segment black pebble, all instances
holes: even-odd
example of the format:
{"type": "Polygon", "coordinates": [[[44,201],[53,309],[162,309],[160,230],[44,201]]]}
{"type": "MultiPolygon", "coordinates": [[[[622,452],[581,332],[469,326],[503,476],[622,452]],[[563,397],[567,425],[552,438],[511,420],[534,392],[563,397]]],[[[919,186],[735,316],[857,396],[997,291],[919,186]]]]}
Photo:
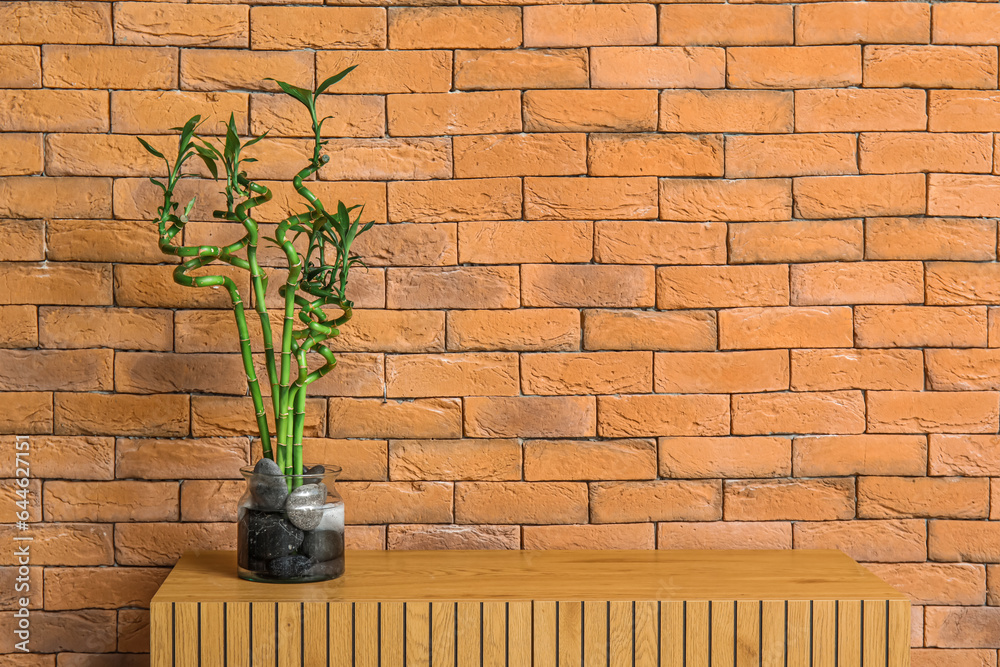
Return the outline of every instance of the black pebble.
{"type": "Polygon", "coordinates": [[[312,565],[312,561],[308,557],[300,555],[292,555],[275,559],[268,562],[268,572],[273,576],[284,579],[297,577],[302,575],[312,565]]]}
{"type": "Polygon", "coordinates": [[[319,464],[303,470],[305,475],[314,475],[311,477],[303,477],[303,484],[318,484],[323,482],[323,477],[325,474],[325,467],[319,464]]]}
{"type": "Polygon", "coordinates": [[[308,556],[314,561],[319,562],[332,560],[342,555],[344,551],[344,544],[343,535],[337,531],[313,530],[305,533],[301,549],[302,553],[308,556]]]}
{"type": "Polygon", "coordinates": [[[266,512],[248,509],[239,523],[238,540],[240,545],[247,544],[246,562],[275,559],[295,554],[304,540],[304,532],[288,522],[280,512],[266,512]]]}

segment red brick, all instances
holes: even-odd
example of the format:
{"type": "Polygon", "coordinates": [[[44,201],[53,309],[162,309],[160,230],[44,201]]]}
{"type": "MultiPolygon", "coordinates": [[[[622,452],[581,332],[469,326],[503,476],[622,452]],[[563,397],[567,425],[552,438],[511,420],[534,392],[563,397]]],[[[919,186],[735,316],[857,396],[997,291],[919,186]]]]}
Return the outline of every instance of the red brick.
{"type": "Polygon", "coordinates": [[[724,435],[728,434],[730,418],[728,396],[718,395],[628,395],[624,396],[603,396],[598,398],[598,432],[603,437],[630,437],[724,435]]]}
{"type": "Polygon", "coordinates": [[[0,434],[44,434],[51,433],[53,429],[53,392],[1,392],[0,397],[0,434]]]}
{"type": "Polygon", "coordinates": [[[960,91],[939,90],[930,92],[928,129],[935,131],[970,132],[992,131],[1000,128],[1000,95],[995,91],[960,91]]]}
{"type": "Polygon", "coordinates": [[[461,437],[461,405],[458,399],[444,398],[422,399],[407,401],[372,399],[335,398],[329,398],[330,436],[344,438],[450,438],[461,437]]]}
{"type": "Polygon", "coordinates": [[[577,480],[583,481],[607,479],[622,480],[654,479],[656,475],[656,444],[651,440],[628,440],[596,441],[547,440],[527,440],[524,446],[524,478],[530,481],[577,480]]]}
{"type": "Polygon", "coordinates": [[[682,438],[659,438],[659,471],[661,476],[675,478],[722,478],[741,477],[750,478],[787,476],[791,474],[791,440],[787,438],[763,437],[736,438],[732,437],[698,438],[682,438]]]}
{"type": "Polygon", "coordinates": [[[46,610],[67,610],[88,608],[105,609],[116,609],[120,607],[139,607],[148,608],[151,599],[169,571],[162,568],[56,568],[45,569],[45,590],[49,597],[46,606],[46,610]]]}
{"type": "Polygon", "coordinates": [[[660,96],[660,111],[659,130],[666,132],[734,132],[757,133],[791,132],[793,124],[793,93],[784,91],[686,90],[663,90],[660,96]]]}
{"type": "Polygon", "coordinates": [[[1000,28],[1000,15],[993,6],[962,2],[935,7],[933,41],[939,44],[970,44],[979,45],[1000,43],[997,39],[995,29],[1000,28]]]}
{"type": "Polygon", "coordinates": [[[983,433],[994,432],[1000,427],[998,413],[998,394],[994,392],[965,392],[959,393],[937,392],[867,392],[869,432],[983,433]]]}
{"type": "Polygon", "coordinates": [[[236,479],[240,477],[239,468],[248,464],[249,446],[247,438],[233,437],[190,440],[118,438],[116,448],[115,467],[118,478],[159,479],[236,479]]]}
{"type": "Polygon", "coordinates": [[[657,269],[656,277],[657,307],[663,309],[721,307],[770,306],[788,305],[788,267],[783,265],[766,266],[735,266],[661,267],[657,269]]]}
{"type": "Polygon", "coordinates": [[[258,7],[250,11],[251,42],[253,50],[266,50],[358,48],[382,49],[386,47],[386,14],[384,9],[375,7],[258,7]]]}
{"type": "Polygon", "coordinates": [[[484,549],[521,549],[520,533],[520,526],[462,525],[404,525],[390,525],[388,533],[388,548],[393,550],[484,549]]]}
{"type": "Polygon", "coordinates": [[[607,265],[559,265],[529,264],[521,267],[522,303],[526,306],[561,307],[651,307],[654,302],[655,285],[653,268],[649,266],[607,265]]]}
{"type": "Polygon", "coordinates": [[[1000,369],[1000,357],[994,349],[969,349],[961,350],[943,349],[943,350],[926,350],[927,376],[929,388],[937,390],[981,390],[1000,389],[1000,383],[997,379],[997,373],[1000,369]]]}
{"type": "Polygon", "coordinates": [[[955,218],[870,218],[865,223],[865,255],[867,259],[928,260],[959,260],[974,261],[993,260],[996,256],[996,222],[992,220],[971,220],[955,218]]]}
{"type": "Polygon", "coordinates": [[[524,549],[536,550],[641,549],[652,549],[655,545],[655,526],[649,522],[644,524],[595,525],[537,526],[527,526],[523,527],[524,539],[524,549]]]}
{"type": "Polygon", "coordinates": [[[734,223],[728,225],[729,261],[733,263],[774,263],[812,261],[857,260],[862,259],[864,240],[862,220],[840,220],[836,221],[800,221],[778,222],[734,223]]]}
{"type": "Polygon", "coordinates": [[[457,310],[448,312],[447,333],[449,350],[505,350],[518,351],[541,350],[578,350],[580,342],[580,316],[578,311],[569,309],[546,309],[535,308],[512,310],[457,310]]]}
{"type": "Polygon", "coordinates": [[[524,186],[524,207],[526,217],[537,220],[556,219],[591,219],[599,217],[613,219],[636,219],[655,218],[657,213],[657,184],[653,177],[611,178],[571,178],[527,177],[524,186]]]}
{"type": "Polygon", "coordinates": [[[596,435],[597,412],[595,398],[587,396],[556,397],[540,396],[523,396],[519,397],[472,397],[464,399],[464,428],[466,436],[494,438],[517,437],[527,438],[566,437],[591,437],[596,435]]]}
{"type": "Polygon", "coordinates": [[[337,485],[344,498],[347,522],[353,524],[376,523],[450,523],[454,520],[453,507],[453,484],[442,482],[346,482],[337,485]]]}
{"type": "Polygon", "coordinates": [[[965,564],[938,564],[932,563],[910,564],[878,564],[872,563],[864,567],[893,587],[909,596],[914,604],[982,605],[985,601],[986,585],[986,573],[983,565],[965,564]]]}
{"type": "Polygon", "coordinates": [[[520,480],[522,475],[521,446],[516,440],[394,440],[389,443],[389,474],[392,480],[464,480],[489,481],[520,480]]]}
{"type": "Polygon", "coordinates": [[[580,262],[589,262],[594,255],[593,224],[588,222],[560,221],[503,221],[499,222],[475,222],[459,223],[459,258],[462,263],[489,264],[504,264],[580,262]]]}
{"type": "Polygon", "coordinates": [[[791,217],[791,179],[708,180],[704,179],[662,179],[659,186],[661,219],[684,221],[767,221],[785,220],[791,217]]]}
{"type": "Polygon", "coordinates": [[[722,491],[720,483],[716,480],[702,481],[664,481],[600,482],[591,485],[591,518],[594,523],[631,523],[649,521],[709,521],[721,519],[722,514],[722,491]]]}
{"type": "Polygon", "coordinates": [[[561,47],[653,44],[657,41],[657,20],[655,7],[651,5],[607,4],[588,5],[531,6],[524,9],[524,46],[529,47],[561,47]]]}
{"type": "Polygon", "coordinates": [[[927,518],[987,518],[989,509],[989,482],[984,479],[909,477],[861,477],[858,481],[858,518],[891,518],[904,517],[927,518]]]}
{"type": "Polygon", "coordinates": [[[795,130],[801,132],[844,132],[925,130],[927,125],[927,93],[919,90],[863,89],[819,90],[801,90],[795,92],[795,130]]]}
{"type": "Polygon", "coordinates": [[[657,549],[792,549],[792,528],[789,522],[742,522],[714,521],[712,522],[684,523],[663,522],[657,524],[657,549]]]}
{"type": "Polygon", "coordinates": [[[524,131],[531,132],[647,132],[657,129],[657,96],[655,91],[643,90],[529,90],[524,93],[523,100],[524,131]]]}
{"type": "MultiPolygon", "coordinates": [[[[496,177],[574,175],[584,174],[587,170],[586,138],[583,134],[540,133],[532,134],[454,137],[455,177],[496,177]]],[[[520,103],[518,99],[516,113],[520,119],[520,103]]]]}
{"type": "Polygon", "coordinates": [[[921,353],[916,350],[859,350],[841,349],[837,350],[791,350],[791,358],[793,383],[791,388],[801,391],[817,391],[847,389],[909,389],[920,390],[924,387],[923,362],[921,353]]]}
{"type": "Polygon", "coordinates": [[[38,346],[39,335],[38,330],[38,314],[36,306],[24,305],[11,305],[9,306],[0,306],[0,342],[0,348],[28,348],[38,346]]]}
{"type": "Polygon", "coordinates": [[[928,456],[929,460],[928,471],[930,475],[952,475],[966,477],[983,477],[1000,475],[1000,437],[993,435],[931,435],[928,456]]]}
{"type": "Polygon", "coordinates": [[[141,396],[83,393],[78,394],[60,393],[55,396],[55,432],[60,435],[69,435],[182,436],[188,434],[190,398],[186,395],[168,394],[152,396],[141,396]]]}
{"type": "Polygon", "coordinates": [[[813,46],[809,47],[735,47],[727,50],[727,76],[729,88],[818,88],[860,85],[862,81],[862,59],[861,48],[857,46],[813,46]]]}
{"type": "Polygon", "coordinates": [[[852,519],[855,515],[855,481],[849,478],[831,478],[833,479],[728,481],[724,482],[725,492],[725,507],[724,514],[726,520],[782,520],[823,521],[852,519]]]}
{"type": "Polygon", "coordinates": [[[642,392],[652,391],[653,381],[652,352],[614,352],[521,354],[521,389],[526,394],[554,395],[577,394],[608,394],[642,392]]]}
{"type": "Polygon", "coordinates": [[[541,524],[580,523],[588,521],[588,504],[587,485],[582,483],[562,482],[461,482],[456,485],[455,498],[455,514],[457,523],[528,524],[541,524]]]}
{"type": "Polygon", "coordinates": [[[793,525],[793,538],[796,549],[837,549],[860,562],[924,562],[927,557],[927,532],[926,521],[915,519],[838,522],[798,522],[793,525]]]}
{"type": "Polygon", "coordinates": [[[483,91],[426,94],[392,95],[387,96],[387,117],[389,134],[395,136],[417,136],[467,134],[489,134],[521,131],[520,93],[513,91],[483,91]]]}
{"type": "Polygon", "coordinates": [[[494,396],[517,395],[519,388],[518,357],[516,353],[484,353],[426,355],[389,355],[386,360],[385,376],[387,396],[397,398],[435,397],[444,396],[494,396]]]}
{"type": "MultiPolygon", "coordinates": [[[[723,50],[718,48],[680,47],[604,47],[591,49],[591,85],[597,88],[725,88],[725,60],[723,50]]],[[[609,7],[595,4],[594,9],[609,7]]],[[[634,8],[645,8],[645,5],[633,5],[634,8]]],[[[584,9],[579,6],[572,9],[584,9]]]]}
{"type": "Polygon", "coordinates": [[[391,49],[438,48],[454,49],[467,48],[473,49],[508,48],[520,46],[522,34],[521,10],[511,7],[413,7],[413,8],[389,8],[389,45],[391,49]]]}
{"type": "Polygon", "coordinates": [[[1000,648],[1000,643],[996,638],[1000,628],[1000,608],[980,607],[928,607],[925,611],[925,643],[929,646],[956,648],[1000,648]]]}
{"type": "Polygon", "coordinates": [[[612,310],[585,310],[583,318],[583,349],[607,349],[640,350],[644,349],[690,351],[701,350],[712,350],[716,348],[717,327],[714,311],[675,311],[671,312],[612,310]]]}
{"type": "Polygon", "coordinates": [[[723,172],[723,147],[722,138],[715,135],[699,136],[683,135],[611,134],[594,134],[589,141],[589,174],[595,176],[721,176],[723,172]]]}
{"type": "Polygon", "coordinates": [[[442,268],[391,268],[387,274],[387,304],[389,308],[421,309],[426,308],[454,308],[461,309],[484,308],[516,308],[520,302],[519,291],[520,281],[517,267],[501,266],[477,267],[461,266],[442,268]]]}
{"type": "Polygon", "coordinates": [[[532,49],[518,50],[505,49],[495,50],[455,51],[455,88],[462,90],[495,89],[527,89],[586,88],[589,84],[589,55],[587,49],[532,49]]]}
{"type": "Polygon", "coordinates": [[[738,394],[733,396],[733,433],[747,435],[777,433],[808,433],[841,434],[861,433],[865,431],[865,401],[860,391],[834,391],[830,392],[803,392],[760,394],[738,394]]]}
{"type": "Polygon", "coordinates": [[[114,18],[115,43],[122,44],[158,46],[206,46],[245,48],[249,47],[250,32],[248,7],[240,5],[188,5],[154,2],[130,2],[115,7],[114,18]]]}
{"type": "Polygon", "coordinates": [[[724,310],[719,313],[719,349],[770,349],[794,347],[811,348],[851,346],[853,341],[851,309],[844,307],[777,307],[773,308],[744,308],[724,310]]]}
{"type": "Polygon", "coordinates": [[[788,354],[783,349],[774,351],[655,353],[655,391],[659,393],[729,393],[783,390],[789,388],[789,365],[788,354]]]}
{"type": "Polygon", "coordinates": [[[769,135],[729,136],[726,141],[726,178],[756,178],[815,175],[854,174],[858,172],[857,162],[856,137],[848,134],[769,135]]]}
{"type": "Polygon", "coordinates": [[[917,46],[873,45],[865,47],[864,60],[864,84],[869,87],[965,88],[994,88],[997,84],[998,58],[996,49],[987,47],[917,46]]]}
{"type": "Polygon", "coordinates": [[[40,47],[34,46],[0,46],[0,58],[5,64],[5,70],[0,76],[0,88],[39,88],[41,84],[41,68],[40,47]]]}
{"type": "Polygon", "coordinates": [[[473,220],[502,220],[519,218],[521,211],[521,187],[519,179],[502,178],[498,179],[472,179],[456,181],[393,182],[388,190],[388,207],[390,220],[394,222],[431,222],[473,220]]]}
{"type": "Polygon", "coordinates": [[[659,35],[659,44],[692,45],[710,44],[723,46],[742,45],[776,45],[793,43],[792,7],[759,5],[666,5],[659,5],[660,30],[659,35]]]}
{"type": "Polygon", "coordinates": [[[930,5],[925,3],[889,4],[871,4],[864,2],[847,2],[833,6],[826,4],[804,5],[797,10],[795,31],[797,44],[816,44],[891,43],[895,44],[912,43],[927,43],[930,39],[931,17],[930,5]]]}
{"type": "Polygon", "coordinates": [[[172,566],[183,553],[194,549],[215,550],[221,549],[232,550],[236,545],[236,530],[232,523],[125,523],[115,525],[115,552],[116,560],[119,565],[158,566],[172,566]]]}
{"type": "Polygon", "coordinates": [[[111,6],[107,4],[84,4],[17,1],[6,3],[0,10],[0,24],[5,26],[4,42],[15,44],[40,44],[47,43],[76,44],[108,44],[112,42],[111,6]]]}
{"type": "Polygon", "coordinates": [[[795,211],[797,216],[808,218],[839,218],[865,216],[924,214],[926,205],[926,192],[925,177],[919,174],[903,174],[899,175],[880,175],[805,177],[794,180],[795,211]]]}
{"type": "Polygon", "coordinates": [[[857,345],[861,347],[985,347],[987,338],[987,313],[983,307],[869,306],[859,306],[855,310],[857,345]]]}
{"type": "MultiPolygon", "coordinates": [[[[30,439],[31,473],[34,479],[71,477],[79,480],[84,479],[109,480],[114,477],[115,461],[115,440],[110,437],[77,437],[35,436],[30,439]]],[[[0,476],[11,478],[15,477],[15,465],[14,458],[15,436],[0,436],[0,449],[11,452],[6,465],[0,465],[0,476]]]]}

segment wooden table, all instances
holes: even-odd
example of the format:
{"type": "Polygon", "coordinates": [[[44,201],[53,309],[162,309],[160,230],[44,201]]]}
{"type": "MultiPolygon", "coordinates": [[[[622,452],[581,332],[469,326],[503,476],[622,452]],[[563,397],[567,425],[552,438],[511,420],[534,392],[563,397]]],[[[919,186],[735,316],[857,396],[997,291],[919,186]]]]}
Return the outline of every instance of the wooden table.
{"type": "Polygon", "coordinates": [[[909,665],[910,610],[907,598],[837,551],[390,551],[349,552],[346,576],[332,582],[290,585],[254,583],[237,579],[234,552],[186,553],[150,603],[152,667],[175,665],[394,667],[424,665],[455,667],[627,667],[750,667],[903,667],[909,665]]]}

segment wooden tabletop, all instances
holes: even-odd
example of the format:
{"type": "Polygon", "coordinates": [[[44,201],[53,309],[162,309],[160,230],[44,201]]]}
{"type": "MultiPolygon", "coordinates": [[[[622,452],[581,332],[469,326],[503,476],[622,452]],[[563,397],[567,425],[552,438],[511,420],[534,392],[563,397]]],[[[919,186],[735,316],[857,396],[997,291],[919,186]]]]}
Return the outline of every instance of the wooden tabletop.
{"type": "Polygon", "coordinates": [[[907,600],[900,594],[841,552],[828,550],[739,551],[650,550],[644,551],[348,551],[346,575],[334,581],[310,584],[270,584],[249,582],[237,578],[235,551],[186,552],[160,588],[152,602],[251,602],[314,601],[341,602],[540,600],[560,601],[615,600],[907,600]]]}

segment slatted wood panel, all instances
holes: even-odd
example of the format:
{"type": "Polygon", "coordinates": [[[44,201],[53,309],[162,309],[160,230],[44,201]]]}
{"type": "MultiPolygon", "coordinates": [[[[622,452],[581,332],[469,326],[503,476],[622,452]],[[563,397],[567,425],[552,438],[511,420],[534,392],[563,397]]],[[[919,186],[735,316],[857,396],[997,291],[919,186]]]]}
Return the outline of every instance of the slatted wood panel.
{"type": "Polygon", "coordinates": [[[292,666],[450,667],[609,666],[666,667],[774,667],[787,665],[797,667],[908,667],[909,608],[905,602],[880,600],[754,601],[715,600],[711,601],[540,601],[532,603],[473,602],[351,603],[154,603],[152,613],[153,667],[239,665],[292,666]]]}

